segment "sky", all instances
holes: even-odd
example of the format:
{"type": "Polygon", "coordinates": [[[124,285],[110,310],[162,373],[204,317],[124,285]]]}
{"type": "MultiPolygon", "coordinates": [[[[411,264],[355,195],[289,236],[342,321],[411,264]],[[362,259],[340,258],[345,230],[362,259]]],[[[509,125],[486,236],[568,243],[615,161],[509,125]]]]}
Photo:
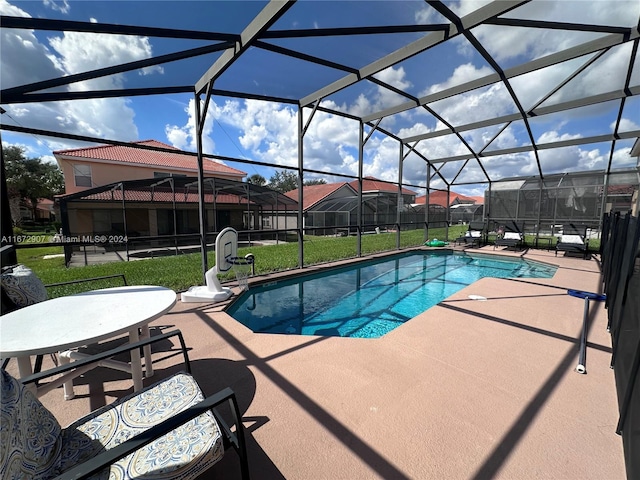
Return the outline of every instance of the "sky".
{"type": "MultiPolygon", "coordinates": [[[[155,139],[185,150],[195,151],[194,100],[190,93],[158,96],[3,105],[2,123],[123,141],[155,139]]],[[[46,31],[4,29],[0,31],[0,87],[6,88],[206,45],[204,41],[46,31]]],[[[240,1],[144,1],[0,0],[0,14],[6,15],[240,33],[266,2],[240,1]]],[[[291,104],[214,96],[211,101],[203,133],[203,146],[206,153],[265,162],[274,168],[235,162],[226,163],[251,175],[258,173],[268,180],[279,166],[298,165],[298,110],[291,104]]],[[[512,78],[509,83],[525,110],[538,105],[545,107],[587,96],[623,89],[632,48],[630,43],[614,47],[597,58],[594,53],[512,78]],[[577,69],[587,64],[583,72],[556,92],[552,90],[577,69]]],[[[298,100],[345,76],[344,72],[252,47],[216,81],[216,88],[298,100]]],[[[459,36],[375,74],[380,81],[419,99],[496,72],[469,41],[459,36]]],[[[303,0],[291,7],[271,29],[313,29],[335,27],[448,23],[439,13],[423,1],[339,1],[303,0]]],[[[468,92],[385,117],[379,126],[403,138],[440,131],[450,125],[462,125],[519,112],[506,86],[499,82],[468,92]]],[[[304,137],[305,167],[338,175],[324,175],[327,181],[349,181],[358,174],[358,122],[336,115],[317,111],[304,137]]],[[[503,70],[606,35],[587,32],[482,25],[471,31],[503,70]]],[[[359,69],[425,35],[421,32],[367,36],[272,39],[269,43],[359,69]]],[[[511,17],[629,27],[639,24],[640,2],[621,0],[535,0],[505,15],[511,17]]],[[[533,118],[528,122],[535,142],[544,143],[612,133],[620,110],[619,99],[533,118]]],[[[469,154],[469,149],[490,151],[528,145],[532,143],[523,120],[465,131],[461,136],[443,135],[422,140],[415,148],[429,159],[469,154]]],[[[220,54],[214,54],[69,85],[68,90],[112,89],[195,84],[220,54]]],[[[367,115],[405,103],[407,99],[375,83],[365,80],[323,98],[321,106],[354,115],[367,115]]],[[[544,174],[606,168],[612,146],[611,141],[539,151],[539,161],[544,174]]],[[[397,183],[400,143],[376,131],[364,147],[364,175],[397,183]]],[[[483,167],[493,179],[537,175],[539,166],[532,151],[485,157],[483,167]]],[[[53,150],[89,146],[65,140],[1,131],[3,145],[21,145],[28,156],[53,161],[53,150]]],[[[482,195],[485,176],[475,160],[444,164],[439,173],[448,180],[479,183],[452,188],[466,195],[482,195]]],[[[424,187],[427,173],[424,160],[410,153],[403,164],[403,182],[424,187]]],[[[640,131],[640,103],[638,95],[625,100],[619,132],[640,131]]],[[[614,145],[613,168],[636,167],[636,160],[628,156],[634,139],[624,139],[614,145]]],[[[456,14],[465,15],[489,2],[465,0],[445,2],[456,14]]],[[[636,58],[629,86],[640,86],[640,61],[636,58]]],[[[444,186],[436,176],[431,186],[444,186]]],[[[304,109],[305,122],[312,110],[304,109]]]]}

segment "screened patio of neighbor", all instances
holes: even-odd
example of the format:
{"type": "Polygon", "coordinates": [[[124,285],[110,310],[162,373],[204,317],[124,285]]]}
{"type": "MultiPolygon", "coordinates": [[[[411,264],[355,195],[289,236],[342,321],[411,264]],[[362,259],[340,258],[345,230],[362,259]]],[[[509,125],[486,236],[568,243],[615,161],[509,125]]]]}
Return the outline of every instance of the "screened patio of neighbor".
{"type": "MultiPolygon", "coordinates": [[[[129,180],[106,185],[59,197],[62,226],[65,237],[79,240],[106,238],[101,246],[114,250],[119,250],[129,259],[130,255],[136,258],[199,251],[200,245],[198,206],[200,198],[197,177],[168,177],[163,179],[129,180]],[[105,241],[117,237],[120,241],[105,241]]],[[[297,202],[279,192],[259,185],[218,178],[208,178],[202,183],[207,223],[213,232],[218,232],[229,226],[243,233],[240,240],[249,245],[253,242],[265,240],[277,242],[286,240],[287,230],[295,230],[298,210],[297,202]],[[275,226],[281,225],[281,229],[263,229],[265,222],[275,226]]],[[[83,246],[65,246],[65,255],[67,264],[74,250],[79,252],[83,246]]],[[[212,249],[215,236],[209,238],[207,248],[212,249]]]]}
{"type": "MultiPolygon", "coordinates": [[[[626,357],[640,358],[639,323],[619,342],[607,329],[607,311],[625,312],[624,321],[637,322],[625,301],[638,297],[638,269],[628,268],[628,278],[606,276],[637,264],[640,200],[640,3],[635,0],[473,0],[372,0],[333,2],[295,0],[140,2],[34,2],[8,0],[0,5],[0,123],[3,144],[45,146],[47,152],[80,146],[122,146],[155,154],[179,153],[197,159],[197,175],[142,179],[122,178],[60,195],[56,200],[62,219],[61,237],[118,235],[122,251],[191,248],[202,260],[198,273],[204,283],[216,237],[227,225],[237,229],[240,240],[296,244],[289,273],[302,274],[320,267],[309,253],[323,241],[349,242],[348,261],[368,257],[362,244],[384,232],[384,253],[423,248],[437,227],[452,244],[465,224],[481,222],[494,243],[446,247],[491,254],[504,225],[522,225],[524,238],[517,251],[494,252],[559,265],[560,274],[549,281],[484,280],[435,306],[375,345],[324,338],[258,337],[235,324],[220,308],[182,305],[157,321],[189,328],[199,364],[195,371],[218,386],[208,373],[225,365],[224,378],[244,392],[246,421],[252,422],[250,458],[259,459],[250,469],[280,478],[336,477],[352,469],[362,478],[514,478],[529,473],[534,477],[603,478],[610,472],[636,479],[640,471],[640,386],[638,366],[612,375],[606,357],[622,344],[626,357]],[[580,344],[582,303],[567,296],[567,289],[601,290],[605,279],[618,287],[611,304],[592,306],[589,326],[605,327],[584,341],[598,366],[585,380],[565,376],[580,344]],[[554,249],[567,225],[583,229],[591,242],[579,259],[554,249]],[[313,208],[305,209],[311,186],[351,183],[358,186],[342,198],[320,198],[313,208]],[[204,162],[216,162],[248,171],[244,181],[205,177],[204,162]],[[370,178],[393,186],[383,195],[371,193],[362,186],[370,178]],[[171,149],[135,143],[143,136],[164,137],[171,149]],[[457,194],[484,200],[484,204],[455,207],[457,194]],[[595,461],[599,440],[610,457],[602,470],[595,461]],[[309,435],[287,435],[286,422],[308,428],[309,435]],[[446,192],[442,205],[429,201],[436,192],[446,192]],[[575,416],[576,397],[580,402],[587,421],[575,416]],[[406,436],[416,435],[428,448],[421,450],[406,436]],[[294,177],[293,185],[276,182],[284,174],[294,177]],[[423,205],[407,201],[425,196],[423,205]],[[604,249],[622,245],[622,253],[604,249]]],[[[17,263],[14,226],[3,149],[1,247],[11,246],[3,263],[17,263]]],[[[169,372],[176,367],[169,356],[160,361],[169,372]]],[[[78,242],[62,242],[68,257],[78,242]]],[[[284,274],[274,269],[261,282],[284,274]]]]}

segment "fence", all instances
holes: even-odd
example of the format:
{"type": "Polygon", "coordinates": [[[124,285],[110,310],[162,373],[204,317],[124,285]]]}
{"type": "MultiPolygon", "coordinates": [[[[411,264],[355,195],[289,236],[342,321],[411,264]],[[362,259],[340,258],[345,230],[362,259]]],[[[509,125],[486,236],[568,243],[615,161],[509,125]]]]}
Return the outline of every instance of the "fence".
{"type": "Polygon", "coordinates": [[[640,221],[629,213],[623,217],[618,214],[606,215],[604,220],[601,246],[604,290],[608,312],[608,327],[611,335],[612,351],[611,365],[614,371],[620,415],[616,432],[622,436],[627,474],[628,479],[640,479],[640,435],[640,382],[638,378],[640,374],[640,254],[639,250],[640,230],[640,221]]]}

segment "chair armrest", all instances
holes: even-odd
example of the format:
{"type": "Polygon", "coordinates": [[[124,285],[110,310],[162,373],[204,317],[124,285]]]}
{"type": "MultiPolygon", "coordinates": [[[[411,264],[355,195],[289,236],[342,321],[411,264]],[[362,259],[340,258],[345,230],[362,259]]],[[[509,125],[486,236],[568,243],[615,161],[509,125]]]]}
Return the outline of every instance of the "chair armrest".
{"type": "Polygon", "coordinates": [[[86,282],[102,280],[114,278],[122,278],[125,287],[128,285],[124,274],[114,274],[110,275],[77,280],[68,281],[45,285],[45,287],[54,287],[66,285],[75,284],[86,282]]]}
{"type": "Polygon", "coordinates": [[[45,378],[62,373],[73,370],[79,367],[96,363],[123,353],[139,348],[176,336],[179,338],[187,372],[191,373],[191,368],[186,346],[184,339],[180,330],[175,330],[130,344],[128,343],[120,347],[96,354],[80,360],[74,361],[68,364],[63,365],[20,379],[20,383],[27,384],[37,382],[45,378]]]}
{"type": "Polygon", "coordinates": [[[213,413],[224,434],[232,443],[242,458],[243,478],[248,478],[248,469],[244,455],[246,449],[244,436],[238,404],[234,392],[228,387],[197,404],[154,426],[136,436],[131,438],[111,449],[96,456],[58,476],[56,480],[82,479],[98,472],[131,453],[136,451],[160,437],[174,430],[181,425],[209,410],[213,413]],[[230,404],[236,430],[232,432],[225,423],[221,421],[214,408],[226,402],[230,404]],[[245,468],[247,473],[245,477],[245,468]]]}

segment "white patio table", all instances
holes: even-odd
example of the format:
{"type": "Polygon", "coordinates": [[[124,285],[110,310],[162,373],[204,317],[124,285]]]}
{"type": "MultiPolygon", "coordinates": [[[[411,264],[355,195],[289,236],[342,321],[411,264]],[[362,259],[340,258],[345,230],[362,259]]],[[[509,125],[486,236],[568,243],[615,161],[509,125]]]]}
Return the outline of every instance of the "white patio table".
{"type": "MultiPolygon", "coordinates": [[[[31,356],[56,352],[60,352],[60,362],[67,363],[74,358],[78,358],[83,354],[70,350],[86,345],[113,338],[128,332],[130,344],[149,337],[149,323],[169,311],[176,304],[176,292],[165,287],[140,285],[102,289],[48,300],[25,307],[0,317],[0,358],[16,357],[21,378],[32,374],[31,356]]],[[[109,360],[99,364],[131,373],[135,392],[143,388],[141,359],[139,350],[131,350],[131,364],[109,360]]],[[[65,400],[74,397],[72,379],[98,365],[94,365],[77,370],[36,389],[36,394],[41,395],[64,383],[65,400]]],[[[150,377],[153,373],[150,347],[144,347],[146,376],[150,377]]]]}

